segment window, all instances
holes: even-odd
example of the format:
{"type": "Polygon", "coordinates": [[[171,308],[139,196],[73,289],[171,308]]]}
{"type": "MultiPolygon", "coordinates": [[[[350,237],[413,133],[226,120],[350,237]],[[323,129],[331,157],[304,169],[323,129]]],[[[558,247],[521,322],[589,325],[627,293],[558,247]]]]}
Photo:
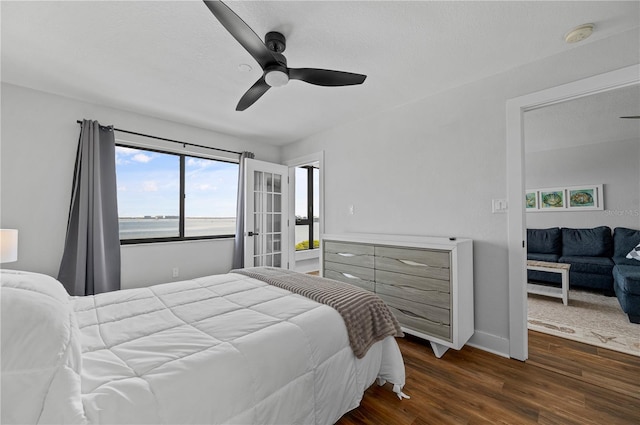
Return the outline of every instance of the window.
{"type": "Polygon", "coordinates": [[[238,164],[205,158],[145,149],[122,145],[116,145],[116,172],[120,239],[122,244],[228,237],[232,237],[235,233],[238,174],[238,164]]]}
{"type": "Polygon", "coordinates": [[[296,218],[295,235],[296,251],[301,250],[319,248],[319,218],[318,214],[319,208],[319,169],[313,164],[295,168],[295,212],[296,218]]]}

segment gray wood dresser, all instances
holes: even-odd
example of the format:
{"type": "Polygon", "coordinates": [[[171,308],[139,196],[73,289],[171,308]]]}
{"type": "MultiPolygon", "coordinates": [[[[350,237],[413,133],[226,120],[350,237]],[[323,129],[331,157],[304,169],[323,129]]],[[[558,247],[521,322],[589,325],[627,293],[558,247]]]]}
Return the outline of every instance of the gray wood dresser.
{"type": "Polygon", "coordinates": [[[327,235],[322,236],[321,272],[323,276],[355,285],[376,293],[386,302],[396,316],[405,332],[429,340],[435,354],[439,359],[449,348],[460,349],[474,333],[473,272],[472,240],[429,237],[364,234],[327,235]]]}

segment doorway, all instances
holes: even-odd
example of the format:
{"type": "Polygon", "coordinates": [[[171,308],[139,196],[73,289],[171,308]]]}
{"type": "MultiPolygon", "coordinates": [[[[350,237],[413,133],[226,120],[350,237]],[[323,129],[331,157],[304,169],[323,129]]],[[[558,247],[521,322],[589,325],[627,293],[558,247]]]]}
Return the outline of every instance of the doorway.
{"type": "Polygon", "coordinates": [[[324,230],[324,192],[323,188],[324,174],[323,160],[324,156],[323,151],[306,156],[290,160],[285,163],[289,168],[289,235],[289,247],[290,269],[300,272],[307,273],[319,272],[320,267],[320,238],[324,230]]]}
{"type": "Polygon", "coordinates": [[[509,100],[507,104],[507,194],[509,206],[508,215],[509,297],[509,357],[525,361],[528,357],[527,318],[526,267],[526,222],[523,196],[525,192],[524,165],[524,113],[542,107],[614,89],[640,83],[640,64],[628,67],[509,100]]]}

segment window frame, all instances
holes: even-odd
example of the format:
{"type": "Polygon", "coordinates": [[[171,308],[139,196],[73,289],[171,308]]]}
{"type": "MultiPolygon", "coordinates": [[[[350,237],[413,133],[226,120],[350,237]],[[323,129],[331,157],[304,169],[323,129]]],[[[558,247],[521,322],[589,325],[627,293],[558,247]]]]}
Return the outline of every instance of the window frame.
{"type": "MultiPolygon", "coordinates": [[[[179,171],[180,175],[179,190],[179,222],[178,224],[179,236],[171,237],[162,237],[119,239],[121,245],[130,245],[156,243],[178,242],[219,239],[228,239],[235,238],[235,231],[233,234],[217,235],[189,236],[185,236],[185,200],[186,196],[185,191],[186,181],[185,177],[186,163],[185,157],[195,158],[240,165],[236,161],[212,158],[192,153],[180,153],[156,148],[142,147],[135,144],[129,144],[121,142],[116,142],[115,146],[139,150],[171,155],[179,156],[179,171]]],[[[240,178],[237,183],[240,184],[240,178]]],[[[238,218],[236,215],[236,223],[238,218]]]]}
{"type": "Polygon", "coordinates": [[[312,165],[302,165],[295,168],[307,169],[307,219],[298,219],[296,216],[295,222],[295,226],[302,225],[308,226],[309,232],[308,236],[309,248],[305,249],[296,250],[296,252],[302,252],[317,249],[319,249],[314,247],[314,220],[313,216],[314,210],[314,169],[320,169],[312,165]]]}

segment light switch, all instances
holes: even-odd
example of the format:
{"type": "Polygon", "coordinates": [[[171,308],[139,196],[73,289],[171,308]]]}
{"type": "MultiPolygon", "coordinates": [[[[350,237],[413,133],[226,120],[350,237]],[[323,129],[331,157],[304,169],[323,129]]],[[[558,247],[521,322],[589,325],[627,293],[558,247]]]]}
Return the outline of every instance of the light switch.
{"type": "Polygon", "coordinates": [[[493,199],[492,202],[492,213],[506,213],[508,209],[508,203],[506,199],[493,199]]]}

